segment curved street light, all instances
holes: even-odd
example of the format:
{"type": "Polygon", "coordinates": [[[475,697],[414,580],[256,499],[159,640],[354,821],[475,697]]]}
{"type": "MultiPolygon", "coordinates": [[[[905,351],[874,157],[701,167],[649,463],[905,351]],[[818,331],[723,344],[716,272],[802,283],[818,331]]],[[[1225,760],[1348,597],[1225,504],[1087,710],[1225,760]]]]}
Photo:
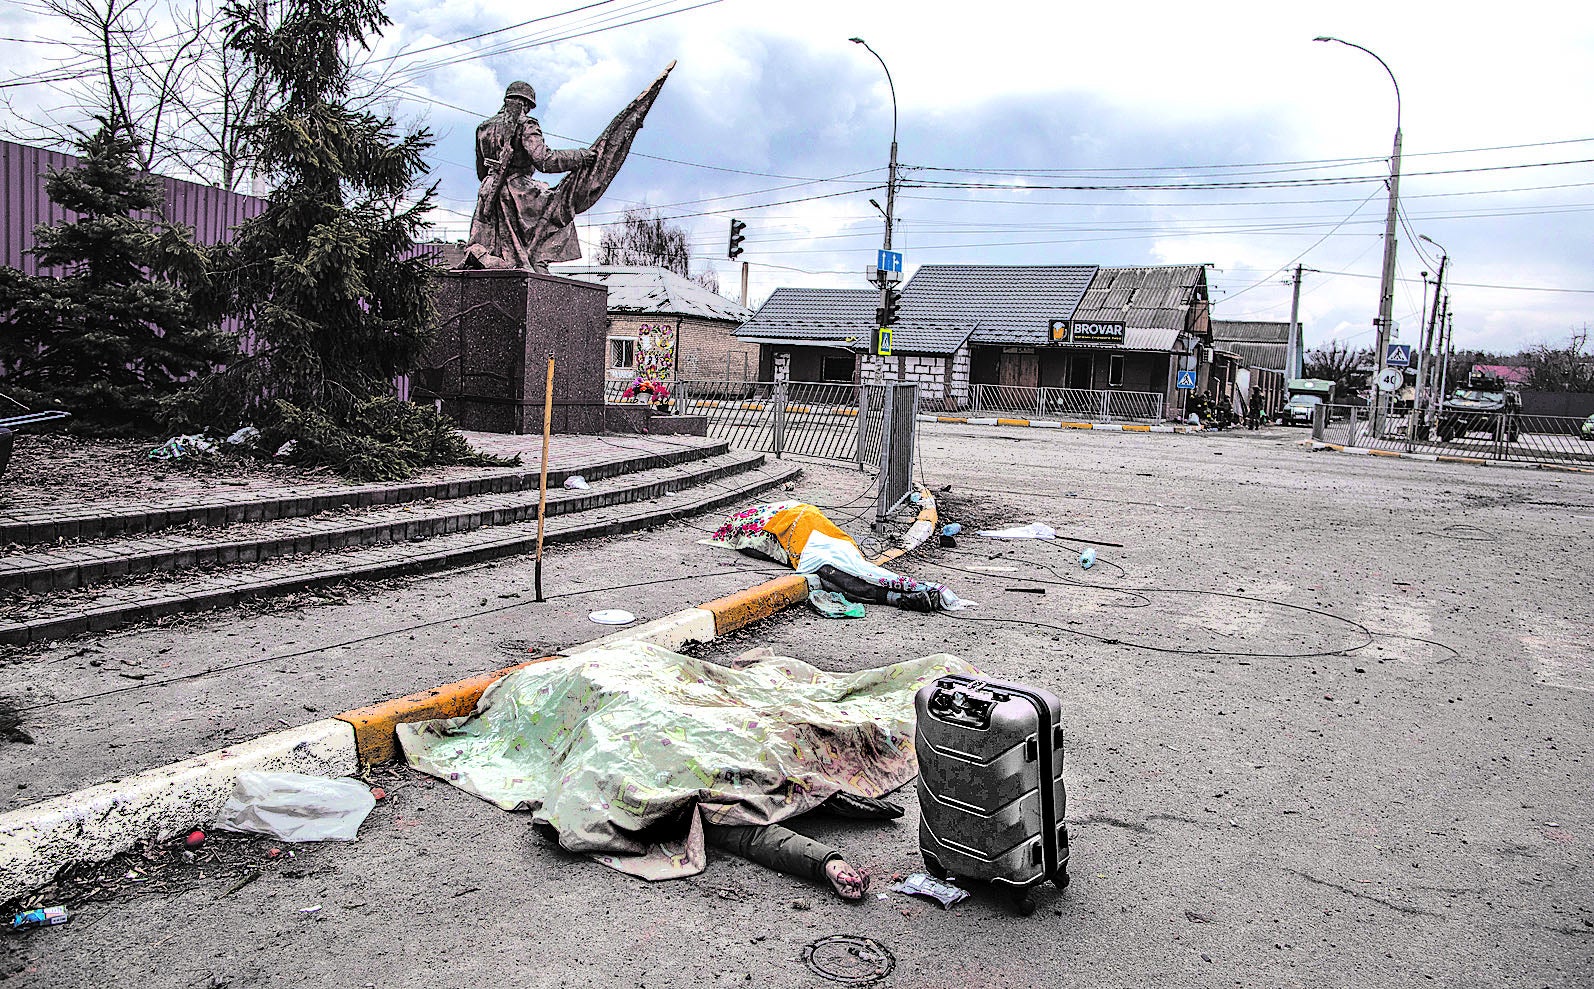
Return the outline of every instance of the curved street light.
{"type": "MultiPolygon", "coordinates": [[[[1333,36],[1317,36],[1313,41],[1338,43],[1361,51],[1371,56],[1384,68],[1394,87],[1396,102],[1396,124],[1391,158],[1383,265],[1381,281],[1379,315],[1376,321],[1378,329],[1377,366],[1380,373],[1385,369],[1389,338],[1393,325],[1393,301],[1397,248],[1396,234],[1402,134],[1401,127],[1401,99],[1398,81],[1387,63],[1374,52],[1363,46],[1333,36]]],[[[1375,377],[1374,384],[1374,434],[1378,435],[1379,429],[1377,421],[1382,405],[1379,386],[1375,377]]]]}
{"type": "Polygon", "coordinates": [[[885,222],[884,249],[889,251],[891,247],[892,227],[897,166],[898,140],[897,142],[898,115],[897,100],[893,82],[889,69],[881,56],[862,37],[852,37],[848,41],[861,45],[877,59],[885,72],[892,101],[893,124],[888,173],[888,184],[885,222]]]}
{"type": "MultiPolygon", "coordinates": [[[[1422,350],[1419,356],[1419,405],[1424,405],[1424,395],[1428,396],[1427,401],[1431,402],[1434,389],[1433,366],[1428,357],[1430,348],[1433,352],[1433,360],[1442,360],[1438,385],[1439,403],[1443,403],[1448,367],[1448,357],[1444,356],[1445,348],[1434,335],[1442,290],[1448,266],[1448,249],[1427,235],[1418,235],[1420,240],[1426,241],[1441,251],[1441,259],[1436,278],[1433,305],[1428,317],[1422,340],[1422,350]]],[[[1444,332],[1441,326],[1438,332],[1444,332]]]]}

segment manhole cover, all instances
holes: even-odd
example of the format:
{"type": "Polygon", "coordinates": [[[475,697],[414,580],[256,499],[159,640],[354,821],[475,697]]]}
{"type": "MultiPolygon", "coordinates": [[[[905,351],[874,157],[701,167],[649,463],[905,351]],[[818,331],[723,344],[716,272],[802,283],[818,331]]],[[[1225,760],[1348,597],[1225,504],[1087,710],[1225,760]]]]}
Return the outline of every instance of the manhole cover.
{"type": "Polygon", "coordinates": [[[801,959],[811,971],[824,978],[844,985],[859,986],[872,984],[891,974],[895,966],[895,956],[881,943],[871,938],[855,935],[838,934],[821,938],[804,946],[801,959]]]}

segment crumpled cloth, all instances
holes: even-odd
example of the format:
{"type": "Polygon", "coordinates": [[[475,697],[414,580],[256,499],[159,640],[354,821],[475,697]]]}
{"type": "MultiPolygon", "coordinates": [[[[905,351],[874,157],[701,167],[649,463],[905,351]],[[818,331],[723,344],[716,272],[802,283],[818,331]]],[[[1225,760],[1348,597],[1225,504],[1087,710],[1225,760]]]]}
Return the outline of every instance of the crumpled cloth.
{"type": "Polygon", "coordinates": [[[971,673],[973,666],[951,655],[937,655],[848,674],[829,674],[796,659],[770,656],[741,669],[727,668],[642,643],[623,643],[528,666],[494,682],[469,717],[398,725],[398,739],[409,764],[508,810],[529,810],[535,822],[553,827],[561,847],[651,881],[697,874],[706,863],[701,822],[736,825],[771,824],[812,810],[838,791],[875,798],[909,783],[916,774],[913,698],[918,688],[948,673],[971,673]]]}

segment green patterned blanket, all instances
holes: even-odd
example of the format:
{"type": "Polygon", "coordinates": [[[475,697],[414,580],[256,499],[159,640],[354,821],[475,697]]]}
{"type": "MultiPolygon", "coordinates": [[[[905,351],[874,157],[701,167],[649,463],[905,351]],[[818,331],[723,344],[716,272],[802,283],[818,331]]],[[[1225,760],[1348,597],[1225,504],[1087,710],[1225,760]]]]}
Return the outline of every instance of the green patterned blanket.
{"type": "Polygon", "coordinates": [[[705,864],[699,814],[717,824],[768,824],[812,810],[838,790],[873,797],[892,792],[915,777],[913,697],[918,688],[944,674],[973,672],[972,666],[953,656],[938,655],[849,674],[829,674],[798,660],[771,656],[739,670],[683,656],[656,646],[625,644],[540,663],[508,675],[491,686],[469,717],[398,726],[398,738],[409,764],[509,810],[526,810],[558,832],[560,846],[646,879],[675,878],[699,873],[705,864]]]}

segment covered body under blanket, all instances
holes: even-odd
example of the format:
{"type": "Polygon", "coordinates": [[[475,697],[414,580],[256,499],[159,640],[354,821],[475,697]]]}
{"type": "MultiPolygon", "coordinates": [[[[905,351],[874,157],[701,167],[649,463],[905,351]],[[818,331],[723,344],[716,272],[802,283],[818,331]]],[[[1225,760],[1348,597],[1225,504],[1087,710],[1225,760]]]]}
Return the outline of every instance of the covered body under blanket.
{"type": "Polygon", "coordinates": [[[705,544],[752,552],[791,566],[795,572],[819,578],[828,588],[845,594],[852,599],[897,604],[920,610],[958,610],[967,604],[943,584],[923,582],[876,565],[865,558],[855,541],[831,522],[818,507],[800,502],[777,502],[752,507],[730,517],[705,544]]]}
{"type": "Polygon", "coordinates": [[[531,810],[534,820],[556,829],[560,846],[644,879],[692,876],[704,868],[702,823],[753,825],[778,822],[812,810],[838,792],[876,798],[909,782],[917,772],[913,741],[915,691],[938,676],[974,669],[954,656],[938,655],[849,674],[829,674],[796,659],[770,657],[742,669],[727,668],[645,644],[627,643],[539,663],[507,675],[486,690],[472,716],[398,726],[398,738],[409,764],[509,810],[531,810]]]}

